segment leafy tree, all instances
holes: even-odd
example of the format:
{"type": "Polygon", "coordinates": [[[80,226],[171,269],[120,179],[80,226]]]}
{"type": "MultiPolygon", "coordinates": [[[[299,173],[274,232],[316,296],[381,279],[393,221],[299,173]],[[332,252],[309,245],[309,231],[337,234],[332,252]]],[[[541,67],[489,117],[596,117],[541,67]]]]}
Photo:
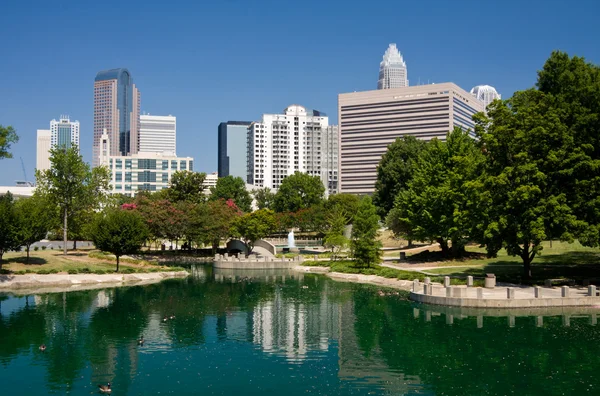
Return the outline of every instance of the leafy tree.
{"type": "Polygon", "coordinates": [[[386,152],[383,156],[377,168],[377,180],[375,186],[375,191],[373,197],[373,203],[377,206],[379,215],[383,218],[393,209],[395,198],[400,191],[406,189],[413,176],[415,167],[420,154],[424,150],[426,143],[413,136],[404,136],[396,139],[396,141],[389,146],[386,152]]]}
{"type": "Polygon", "coordinates": [[[344,193],[330,195],[325,203],[324,208],[327,213],[337,211],[342,213],[347,220],[347,224],[350,224],[352,220],[354,214],[357,212],[360,201],[360,197],[356,195],[344,193]]]}
{"type": "Polygon", "coordinates": [[[2,265],[2,257],[5,252],[19,248],[18,235],[19,234],[18,219],[16,213],[12,194],[10,192],[0,197],[0,270],[2,265]]]}
{"type": "Polygon", "coordinates": [[[212,246],[214,255],[220,244],[221,240],[228,239],[234,232],[233,227],[237,218],[242,214],[239,209],[235,204],[233,200],[227,200],[227,201],[220,199],[220,200],[208,202],[204,208],[206,215],[206,221],[202,230],[203,240],[204,241],[212,246]]]}
{"type": "Polygon", "coordinates": [[[395,234],[405,236],[410,239],[438,241],[444,254],[452,253],[457,256],[463,254],[465,244],[476,236],[476,225],[473,220],[480,219],[479,210],[483,209],[479,204],[479,192],[476,181],[481,172],[484,158],[468,131],[464,131],[460,128],[456,128],[447,135],[446,143],[435,139],[429,142],[422,151],[416,165],[413,169],[413,177],[406,187],[400,191],[396,199],[394,208],[387,217],[387,224],[395,234]],[[448,241],[452,241],[450,249],[448,241]]]}
{"type": "Polygon", "coordinates": [[[70,217],[79,215],[81,211],[98,208],[105,198],[110,176],[107,167],[97,167],[91,170],[88,164],[84,162],[75,145],[69,148],[60,147],[51,149],[50,154],[51,169],[43,171],[36,171],[36,177],[38,186],[36,192],[44,196],[51,204],[59,208],[62,219],[64,255],[67,254],[68,221],[70,217]]]}
{"type": "Polygon", "coordinates": [[[115,255],[117,264],[116,271],[118,273],[120,258],[122,255],[134,253],[138,251],[147,239],[149,235],[149,231],[140,214],[132,210],[127,210],[110,208],[98,215],[93,225],[93,242],[98,249],[109,252],[115,255]]]}
{"type": "Polygon", "coordinates": [[[349,241],[344,234],[345,228],[347,224],[352,217],[353,216],[348,213],[340,206],[333,206],[332,209],[328,210],[326,216],[326,229],[324,239],[324,246],[331,248],[332,254],[331,259],[335,261],[340,252],[348,245],[349,241]]]}
{"type": "Polygon", "coordinates": [[[260,209],[272,209],[274,205],[274,201],[275,195],[268,186],[263,188],[260,188],[253,191],[253,195],[256,202],[256,206],[260,209]]]}
{"type": "Polygon", "coordinates": [[[200,173],[189,171],[177,171],[172,176],[169,191],[169,197],[173,202],[186,201],[199,203],[205,200],[204,188],[203,184],[206,177],[206,173],[200,173]]]}
{"type": "Polygon", "coordinates": [[[483,190],[480,203],[488,207],[488,214],[485,222],[483,239],[489,255],[494,255],[504,246],[509,255],[522,257],[525,278],[531,278],[531,262],[542,249],[541,242],[550,235],[571,242],[573,238],[570,230],[582,229],[582,222],[577,220],[568,204],[567,190],[556,188],[553,181],[561,177],[554,172],[561,169],[571,155],[571,138],[568,127],[560,120],[562,112],[554,107],[556,99],[535,89],[515,93],[508,101],[496,101],[488,107],[488,115],[476,114],[476,129],[486,158],[485,171],[482,177],[483,190]]]}
{"type": "Polygon", "coordinates": [[[301,209],[306,209],[322,203],[325,191],[325,187],[318,176],[313,176],[299,172],[295,172],[294,174],[287,177],[283,180],[274,198],[274,208],[276,212],[295,212],[301,209]]]}
{"type": "Polygon", "coordinates": [[[255,241],[259,240],[271,234],[274,230],[276,226],[276,220],[274,212],[269,209],[259,209],[259,210],[239,216],[233,225],[235,234],[241,237],[248,247],[248,252],[251,253],[254,247],[255,241]]]}
{"type": "Polygon", "coordinates": [[[231,199],[239,209],[246,213],[252,211],[252,198],[246,189],[246,185],[243,179],[239,177],[233,177],[232,175],[224,177],[218,179],[215,187],[211,187],[211,193],[210,200],[215,201],[222,200],[226,201],[231,199]]]}
{"type": "Polygon", "coordinates": [[[364,196],[361,200],[356,214],[353,221],[352,237],[351,246],[356,265],[363,267],[370,267],[371,265],[379,263],[381,255],[380,249],[382,245],[378,239],[379,217],[377,214],[377,209],[373,204],[369,196],[364,196]]]}
{"type": "Polygon", "coordinates": [[[35,194],[31,197],[15,201],[16,216],[18,225],[18,240],[19,244],[26,247],[27,257],[27,263],[29,263],[30,253],[30,246],[34,243],[45,238],[50,226],[52,213],[49,212],[46,200],[40,195],[35,194]]]}
{"type": "Polygon", "coordinates": [[[5,158],[13,158],[12,153],[9,152],[12,143],[18,143],[19,138],[12,126],[2,127],[4,126],[0,125],[0,159],[5,158]]]}
{"type": "Polygon", "coordinates": [[[184,201],[173,203],[168,200],[163,199],[157,200],[151,200],[144,195],[137,200],[136,208],[142,216],[149,230],[150,238],[156,241],[164,239],[177,242],[184,235],[187,228],[188,217],[187,212],[191,203],[184,201]]]}

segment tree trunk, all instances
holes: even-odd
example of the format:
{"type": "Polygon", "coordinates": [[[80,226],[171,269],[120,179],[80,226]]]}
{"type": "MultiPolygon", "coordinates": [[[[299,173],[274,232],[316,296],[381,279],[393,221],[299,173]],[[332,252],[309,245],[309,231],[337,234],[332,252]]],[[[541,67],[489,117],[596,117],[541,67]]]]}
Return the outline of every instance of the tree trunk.
{"type": "Polygon", "coordinates": [[[527,244],[525,244],[522,251],[521,256],[523,263],[523,278],[526,279],[531,279],[532,275],[531,268],[531,263],[534,257],[530,256],[529,251],[530,246],[527,242],[527,244]]]}
{"type": "Polygon", "coordinates": [[[64,216],[63,235],[63,245],[64,255],[67,255],[67,221],[68,219],[67,214],[67,210],[65,207],[64,212],[64,216]]]}
{"type": "Polygon", "coordinates": [[[77,250],[77,245],[76,247],[77,240],[74,240],[73,243],[73,250],[77,251],[75,250],[77,250]]]}
{"type": "Polygon", "coordinates": [[[116,271],[114,272],[118,272],[119,270],[119,260],[120,256],[118,255],[116,255],[116,262],[117,266],[116,267],[116,271]]]}
{"type": "Polygon", "coordinates": [[[442,253],[442,254],[444,257],[448,256],[449,250],[448,244],[447,240],[446,240],[442,238],[438,238],[437,241],[439,243],[442,253]]]}
{"type": "Polygon", "coordinates": [[[407,242],[408,242],[408,246],[406,247],[410,248],[413,247],[413,241],[412,239],[408,239],[407,242]]]}
{"type": "Polygon", "coordinates": [[[2,259],[4,251],[0,251],[0,272],[2,269],[2,259]]]}

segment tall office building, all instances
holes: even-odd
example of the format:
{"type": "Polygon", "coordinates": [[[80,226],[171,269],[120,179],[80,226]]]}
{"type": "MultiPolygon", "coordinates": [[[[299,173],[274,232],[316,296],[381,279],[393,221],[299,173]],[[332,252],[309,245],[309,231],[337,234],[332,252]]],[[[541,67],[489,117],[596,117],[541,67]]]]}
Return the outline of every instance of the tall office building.
{"type": "Polygon", "coordinates": [[[487,107],[492,101],[497,99],[501,99],[501,95],[498,93],[494,87],[487,85],[478,85],[471,89],[470,93],[474,96],[484,104],[484,108],[487,109],[487,107]]]}
{"type": "Polygon", "coordinates": [[[247,129],[251,123],[246,121],[229,121],[220,123],[218,127],[218,176],[221,177],[229,176],[240,177],[246,181],[247,169],[247,129]]]}
{"type": "Polygon", "coordinates": [[[140,123],[138,152],[150,153],[150,152],[176,155],[176,117],[170,116],[140,115],[140,123]]]}
{"type": "Polygon", "coordinates": [[[390,44],[384,55],[380,65],[379,77],[377,89],[381,90],[386,89],[405,87],[409,86],[407,75],[407,66],[396,46],[396,44],[390,44]]]}
{"type": "Polygon", "coordinates": [[[51,164],[49,158],[50,158],[51,138],[51,131],[38,129],[37,131],[36,154],[36,169],[42,171],[50,169],[51,164]]]}
{"type": "Polygon", "coordinates": [[[247,183],[260,187],[268,187],[277,190],[284,178],[296,172],[301,172],[321,178],[324,182],[327,193],[337,192],[337,185],[330,187],[330,173],[332,183],[337,177],[337,167],[334,160],[337,156],[336,146],[330,142],[336,139],[337,128],[328,128],[328,118],[325,114],[315,110],[310,110],[298,105],[291,105],[284,110],[284,114],[264,114],[261,122],[254,122],[248,127],[247,140],[248,153],[247,176],[247,183]]]}
{"type": "Polygon", "coordinates": [[[140,107],[140,94],[133,81],[131,75],[127,69],[119,68],[99,72],[96,76],[94,84],[94,125],[93,148],[93,166],[97,166],[100,155],[100,142],[104,130],[106,130],[111,140],[111,155],[130,155],[138,152],[138,139],[140,107]]]}
{"type": "Polygon", "coordinates": [[[474,127],[472,115],[483,110],[484,106],[482,102],[453,83],[444,83],[411,87],[340,94],[338,98],[339,122],[341,140],[340,155],[341,193],[370,194],[374,192],[374,187],[377,176],[376,169],[389,144],[393,143],[399,136],[412,135],[424,140],[429,140],[433,138],[444,139],[449,131],[456,126],[473,131],[474,127]]]}
{"type": "Polygon", "coordinates": [[[54,119],[50,121],[51,141],[51,146],[54,147],[60,146],[68,148],[75,144],[79,148],[80,126],[79,121],[71,121],[68,116],[62,114],[59,120],[54,119]]]}

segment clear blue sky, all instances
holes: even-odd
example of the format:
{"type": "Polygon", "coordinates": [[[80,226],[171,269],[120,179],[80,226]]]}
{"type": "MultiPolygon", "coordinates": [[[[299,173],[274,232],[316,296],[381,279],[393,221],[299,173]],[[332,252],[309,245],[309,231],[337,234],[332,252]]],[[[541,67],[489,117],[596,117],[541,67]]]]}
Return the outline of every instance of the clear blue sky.
{"type": "Polygon", "coordinates": [[[323,111],[337,124],[337,93],[376,89],[379,63],[388,43],[396,42],[407,63],[410,83],[453,81],[466,90],[477,84],[493,84],[506,99],[515,91],[532,87],[537,73],[552,50],[559,49],[600,65],[600,3],[596,0],[412,1],[402,0],[356,1],[319,0],[288,1],[254,0],[179,1],[48,1],[4,0],[0,9],[0,125],[14,125],[21,139],[13,148],[14,159],[0,160],[0,185],[10,185],[23,177],[19,157],[23,158],[29,179],[34,179],[36,129],[48,129],[50,120],[66,113],[81,122],[81,147],[85,160],[91,161],[93,110],[93,81],[97,72],[104,69],[124,67],[129,69],[142,94],[142,111],[158,115],[177,115],[177,151],[180,156],[195,156],[195,170],[212,172],[217,170],[217,127],[220,122],[230,120],[259,120],[263,113],[279,112],[292,102],[323,111]]]}

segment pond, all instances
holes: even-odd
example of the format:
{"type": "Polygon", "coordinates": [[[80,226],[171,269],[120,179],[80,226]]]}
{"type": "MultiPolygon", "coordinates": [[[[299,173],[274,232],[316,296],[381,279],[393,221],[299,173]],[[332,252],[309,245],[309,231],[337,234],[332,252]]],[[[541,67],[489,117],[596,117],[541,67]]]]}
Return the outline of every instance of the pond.
{"type": "Polygon", "coordinates": [[[193,394],[220,395],[242,393],[246,395],[365,395],[369,394],[410,395],[518,395],[600,394],[597,364],[600,353],[600,332],[588,315],[546,316],[541,323],[538,316],[496,317],[468,316],[410,303],[404,294],[364,285],[335,282],[323,276],[302,274],[284,271],[240,272],[213,270],[211,266],[195,266],[191,277],[184,280],[170,280],[153,285],[25,296],[0,295],[0,380],[3,394],[33,395],[44,394],[97,394],[97,384],[112,383],[113,395],[172,394],[178,395],[193,394]],[[142,346],[137,345],[141,335],[146,340],[142,346]],[[48,346],[43,353],[38,348],[42,343],[48,346]]]}

